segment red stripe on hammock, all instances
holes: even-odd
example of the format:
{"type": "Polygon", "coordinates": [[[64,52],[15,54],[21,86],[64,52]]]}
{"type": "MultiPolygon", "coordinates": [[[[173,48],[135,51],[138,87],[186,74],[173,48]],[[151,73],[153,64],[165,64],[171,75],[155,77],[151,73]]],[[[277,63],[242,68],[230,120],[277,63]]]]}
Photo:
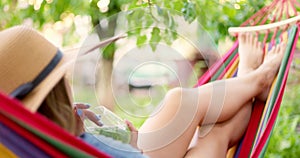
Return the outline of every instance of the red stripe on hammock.
{"type": "Polygon", "coordinates": [[[253,106],[253,108],[250,120],[245,134],[244,139],[241,146],[240,152],[238,156],[243,158],[245,157],[249,157],[249,155],[251,151],[252,146],[255,139],[256,133],[259,126],[261,116],[263,112],[265,106],[265,102],[258,101],[257,100],[253,106]]]}

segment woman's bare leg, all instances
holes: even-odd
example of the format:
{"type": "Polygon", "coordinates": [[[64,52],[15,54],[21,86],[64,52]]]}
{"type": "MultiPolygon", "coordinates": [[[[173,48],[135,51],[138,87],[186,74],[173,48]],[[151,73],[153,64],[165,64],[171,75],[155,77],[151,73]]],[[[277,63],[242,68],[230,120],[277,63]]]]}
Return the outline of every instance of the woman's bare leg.
{"type": "Polygon", "coordinates": [[[197,126],[201,123],[208,109],[213,107],[212,115],[219,116],[217,120],[219,122],[224,121],[231,118],[248,100],[262,92],[262,90],[270,85],[278,69],[283,54],[277,52],[271,55],[269,60],[266,60],[263,65],[256,70],[244,76],[236,78],[210,83],[198,88],[190,89],[180,89],[178,88],[170,91],[165,98],[162,108],[153,116],[148,119],[140,129],[138,141],[138,146],[148,155],[152,157],[183,157],[185,153],[197,126]],[[210,108],[211,100],[214,99],[222,100],[220,105],[214,105],[210,108]],[[219,95],[218,91],[214,91],[214,89],[220,90],[224,90],[224,95],[219,95]],[[217,93],[216,97],[213,93],[217,93]]]}
{"type": "Polygon", "coordinates": [[[234,117],[229,120],[222,123],[219,123],[215,125],[211,131],[207,135],[203,137],[199,137],[196,145],[190,149],[189,150],[185,156],[187,158],[210,157],[208,158],[225,158],[227,151],[232,145],[237,143],[238,141],[242,136],[246,129],[250,117],[252,106],[251,102],[248,102],[234,117]]]}
{"type": "MultiPolygon", "coordinates": [[[[187,153],[185,157],[189,158],[200,157],[220,158],[225,157],[228,149],[230,138],[228,135],[231,125],[236,125],[234,133],[236,137],[240,138],[244,132],[247,126],[250,116],[252,108],[252,102],[250,99],[233,118],[221,123],[217,123],[209,133],[203,137],[199,137],[196,145],[190,149],[187,153]]],[[[239,37],[239,54],[240,62],[239,67],[238,76],[242,76],[254,70],[260,65],[262,61],[262,57],[263,53],[259,43],[251,35],[247,34],[241,34],[239,37]]]]}
{"type": "MultiPolygon", "coordinates": [[[[216,158],[225,157],[228,149],[234,145],[237,144],[243,135],[247,127],[248,123],[250,119],[252,107],[252,101],[248,101],[244,106],[234,117],[229,120],[222,123],[217,124],[207,136],[198,139],[196,146],[189,150],[186,157],[209,157],[216,158]],[[211,150],[207,150],[208,147],[211,150]]],[[[249,49],[239,50],[240,54],[240,59],[245,65],[241,66],[240,64],[239,67],[240,67],[238,75],[242,76],[251,71],[257,66],[254,65],[257,65],[255,61],[248,60],[248,63],[243,61],[248,58],[244,58],[248,55],[246,54],[258,57],[262,55],[262,51],[257,50],[257,53],[253,52],[248,52],[249,49]]],[[[252,35],[242,35],[242,37],[239,37],[240,45],[243,46],[247,46],[248,41],[241,40],[246,36],[246,37],[254,40],[254,43],[257,43],[257,39],[251,38],[252,35]]],[[[284,49],[281,50],[284,51],[284,49]]],[[[244,48],[246,47],[241,47],[244,48]]],[[[261,47],[256,47],[259,48],[261,47]]]]}

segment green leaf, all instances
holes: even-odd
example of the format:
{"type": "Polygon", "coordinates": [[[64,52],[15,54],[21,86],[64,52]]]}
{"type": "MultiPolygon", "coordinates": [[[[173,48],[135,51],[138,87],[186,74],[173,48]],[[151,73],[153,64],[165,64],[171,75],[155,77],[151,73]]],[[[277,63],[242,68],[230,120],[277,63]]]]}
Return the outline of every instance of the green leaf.
{"type": "Polygon", "coordinates": [[[145,44],[147,40],[147,36],[145,35],[141,36],[138,36],[136,44],[139,48],[140,47],[145,44]]]}
{"type": "Polygon", "coordinates": [[[151,34],[150,45],[153,51],[157,50],[156,49],[157,44],[161,41],[162,37],[161,39],[160,30],[158,27],[154,27],[152,30],[151,34]]]}
{"type": "Polygon", "coordinates": [[[164,33],[164,37],[163,38],[165,42],[169,45],[173,44],[171,43],[173,42],[171,37],[170,36],[170,32],[167,28],[164,33]]]}
{"type": "Polygon", "coordinates": [[[113,59],[116,48],[116,47],[115,43],[112,43],[110,44],[104,48],[103,53],[102,55],[104,59],[108,59],[109,60],[113,59]]]}
{"type": "Polygon", "coordinates": [[[235,10],[233,6],[224,6],[223,8],[223,12],[227,15],[231,17],[233,17],[236,13],[236,8],[235,10]]]}
{"type": "Polygon", "coordinates": [[[177,34],[175,30],[166,29],[163,33],[163,40],[167,43],[165,44],[171,45],[174,41],[175,40],[177,39],[177,34]]]}
{"type": "Polygon", "coordinates": [[[194,21],[196,18],[196,13],[195,4],[191,2],[186,2],[185,1],[184,6],[181,11],[183,13],[184,19],[190,23],[194,21]]]}
{"type": "Polygon", "coordinates": [[[151,17],[145,17],[144,20],[145,18],[143,25],[144,28],[149,28],[154,22],[153,18],[151,17]]]}

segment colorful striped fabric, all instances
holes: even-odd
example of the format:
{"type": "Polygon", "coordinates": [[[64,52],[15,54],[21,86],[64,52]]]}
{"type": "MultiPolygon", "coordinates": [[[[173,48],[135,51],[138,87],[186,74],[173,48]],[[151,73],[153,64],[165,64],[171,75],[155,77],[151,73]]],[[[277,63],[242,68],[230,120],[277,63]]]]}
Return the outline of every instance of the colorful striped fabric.
{"type": "Polygon", "coordinates": [[[0,124],[1,134],[0,139],[2,144],[8,148],[12,152],[19,157],[29,158],[33,156],[31,155],[35,155],[36,157],[45,158],[50,156],[47,154],[35,145],[28,140],[23,137],[15,132],[15,131],[9,128],[3,124],[0,124]]]}
{"type": "Polygon", "coordinates": [[[110,156],[105,154],[93,147],[87,144],[74,136],[71,135],[58,126],[41,115],[36,113],[32,113],[25,109],[19,102],[8,97],[6,95],[0,94],[0,129],[1,133],[0,138],[0,143],[5,146],[6,151],[8,151],[19,157],[42,157],[40,158],[49,157],[101,157],[106,158],[110,156]]]}
{"type": "MultiPolygon", "coordinates": [[[[278,38],[277,42],[285,40],[287,43],[287,48],[280,69],[276,78],[273,83],[266,103],[259,102],[255,102],[251,118],[246,132],[244,138],[241,142],[235,153],[235,157],[263,157],[274,126],[282,98],[290,66],[298,38],[298,26],[294,26],[287,32],[282,32],[278,38]]],[[[238,69],[238,41],[236,41],[231,50],[218,62],[199,79],[196,86],[200,86],[211,81],[227,78],[235,77],[237,73],[238,69]]],[[[272,43],[267,43],[266,48],[272,48],[267,45],[272,45],[272,43]]]]}

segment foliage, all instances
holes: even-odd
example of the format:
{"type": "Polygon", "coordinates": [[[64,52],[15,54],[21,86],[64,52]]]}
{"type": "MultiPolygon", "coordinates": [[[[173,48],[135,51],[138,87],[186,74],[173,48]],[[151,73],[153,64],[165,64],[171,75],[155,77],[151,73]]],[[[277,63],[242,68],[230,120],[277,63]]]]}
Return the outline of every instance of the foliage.
{"type": "MultiPolygon", "coordinates": [[[[220,39],[224,39],[228,34],[227,29],[232,26],[238,26],[249,17],[252,15],[269,1],[251,0],[253,1],[238,1],[230,0],[232,1],[206,0],[207,1],[199,0],[173,0],[171,4],[169,0],[153,0],[150,2],[145,2],[139,5],[142,7],[146,7],[153,6],[157,8],[157,10],[161,10],[161,8],[165,8],[174,12],[180,13],[184,18],[184,19],[190,23],[196,20],[211,34],[213,38],[216,42],[220,39]]],[[[165,16],[165,19],[168,19],[168,13],[164,14],[158,14],[161,16],[165,16]]],[[[141,28],[147,27],[149,26],[145,25],[141,28]]],[[[166,27],[170,24],[166,23],[166,27]]],[[[160,13],[160,11],[157,12],[160,13]]]]}
{"type": "MultiPolygon", "coordinates": [[[[221,1],[217,0],[173,0],[171,4],[169,0],[150,0],[146,1],[140,0],[108,0],[109,4],[107,10],[104,11],[99,8],[99,0],[83,1],[78,1],[66,0],[62,1],[58,0],[43,0],[33,3],[31,1],[5,0],[0,2],[1,9],[0,12],[0,29],[2,29],[16,25],[21,24],[26,20],[31,19],[35,27],[41,29],[42,26],[49,23],[53,24],[59,21],[62,21],[70,14],[74,16],[79,15],[87,15],[91,17],[91,21],[94,27],[99,24],[99,20],[116,14],[122,11],[131,10],[137,8],[145,8],[144,12],[131,13],[128,17],[128,22],[130,26],[134,24],[137,29],[129,32],[129,35],[137,37],[137,45],[140,46],[148,42],[150,43],[152,48],[154,49],[156,44],[162,40],[169,44],[177,38],[176,29],[176,23],[172,17],[172,12],[180,13],[186,21],[191,22],[197,20],[212,36],[214,40],[224,39],[227,35],[227,28],[231,26],[238,26],[243,21],[254,13],[264,5],[267,1],[253,0],[249,1],[241,0],[225,0],[221,1]],[[170,30],[158,30],[157,21],[157,17],[164,20],[162,23],[170,30]],[[151,27],[152,28],[151,35],[148,37],[140,30],[151,27]],[[169,10],[170,11],[164,11],[163,7],[169,10]],[[157,15],[153,13],[154,8],[157,15]]],[[[74,24],[70,30],[70,34],[74,34],[74,24]]],[[[110,57],[114,55],[105,55],[110,57]]]]}
{"type": "Polygon", "coordinates": [[[300,115],[300,106],[299,108],[300,100],[297,98],[300,94],[300,88],[299,84],[293,84],[293,80],[294,81],[298,80],[299,72],[297,72],[297,76],[294,74],[290,73],[289,82],[286,89],[285,95],[283,99],[282,106],[278,115],[276,124],[273,131],[267,150],[266,155],[264,156],[272,158],[274,157],[277,158],[281,158],[286,157],[293,158],[299,157],[300,153],[300,135],[299,131],[300,115]]]}
{"type": "Polygon", "coordinates": [[[62,20],[66,14],[70,13],[74,13],[76,15],[84,13],[84,11],[78,8],[84,7],[87,8],[88,4],[84,1],[75,1],[69,0],[61,1],[57,0],[51,1],[41,1],[41,3],[24,2],[16,0],[6,0],[0,2],[2,8],[1,10],[3,17],[1,17],[1,26],[0,24],[1,29],[10,27],[15,25],[22,24],[25,19],[30,19],[34,22],[34,27],[39,28],[48,23],[53,23],[62,20]]]}
{"type": "Polygon", "coordinates": [[[154,51],[155,50],[156,44],[163,40],[166,44],[170,44],[178,38],[177,32],[178,22],[174,20],[174,16],[182,16],[187,22],[191,23],[197,20],[198,23],[207,31],[208,31],[216,43],[220,40],[224,39],[228,34],[227,29],[231,26],[239,26],[244,21],[268,2],[269,1],[261,1],[257,0],[247,1],[226,1],[212,0],[208,1],[198,0],[173,0],[171,4],[169,0],[152,0],[147,1],[135,0],[130,5],[128,10],[135,10],[129,14],[127,19],[129,24],[128,28],[136,28],[129,31],[129,36],[133,36],[137,37],[137,46],[140,46],[148,42],[154,51]],[[145,30],[151,30],[151,35],[146,37],[145,30]],[[160,29],[159,33],[156,28],[160,29]],[[138,6],[140,10],[137,10],[138,6]]]}

